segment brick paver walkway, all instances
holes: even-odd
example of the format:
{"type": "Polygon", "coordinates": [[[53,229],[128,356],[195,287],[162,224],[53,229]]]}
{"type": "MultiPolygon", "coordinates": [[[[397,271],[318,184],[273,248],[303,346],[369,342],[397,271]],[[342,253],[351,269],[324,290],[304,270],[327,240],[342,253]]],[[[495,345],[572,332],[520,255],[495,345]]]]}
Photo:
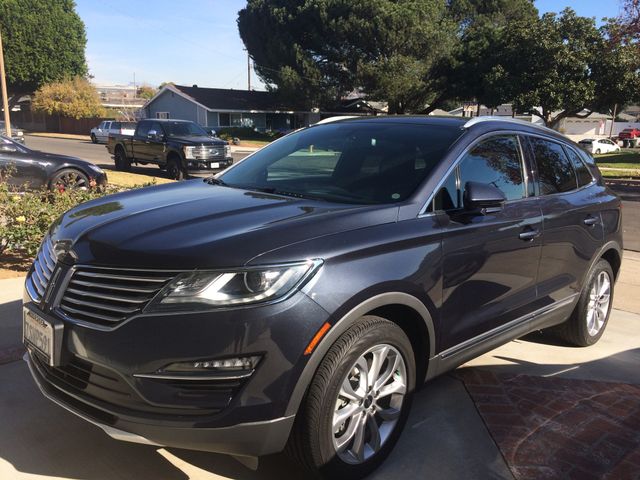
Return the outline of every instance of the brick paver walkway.
{"type": "Polygon", "coordinates": [[[457,376],[462,379],[492,435],[517,480],[542,479],[640,479],[640,386],[625,384],[508,374],[497,375],[490,371],[474,368],[457,370],[457,376]]]}

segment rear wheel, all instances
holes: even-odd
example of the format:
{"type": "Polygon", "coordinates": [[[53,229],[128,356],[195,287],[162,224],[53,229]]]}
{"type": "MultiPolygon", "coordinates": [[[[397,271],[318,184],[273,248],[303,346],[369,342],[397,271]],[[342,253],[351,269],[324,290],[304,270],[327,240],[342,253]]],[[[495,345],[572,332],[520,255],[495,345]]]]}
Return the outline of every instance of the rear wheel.
{"type": "Polygon", "coordinates": [[[53,191],[80,190],[87,190],[90,186],[90,182],[88,176],[76,169],[62,169],[54,175],[49,184],[49,189],[53,191]]]}
{"type": "Polygon", "coordinates": [[[116,170],[121,171],[125,171],[127,172],[131,170],[131,161],[127,158],[123,148],[122,147],[118,147],[115,152],[114,156],[115,166],[116,170]]]}
{"type": "Polygon", "coordinates": [[[595,344],[602,336],[608,322],[612,306],[614,285],[614,275],[610,264],[602,258],[596,264],[591,271],[587,282],[584,287],[577,305],[569,320],[558,327],[557,331],[559,335],[567,341],[578,346],[589,346],[595,344]]]}
{"type": "Polygon", "coordinates": [[[297,417],[287,450],[300,464],[314,474],[326,478],[361,478],[376,468],[390,453],[398,439],[408,416],[415,385],[415,362],[411,343],[402,329],[390,321],[374,316],[365,316],[341,336],[330,349],[316,372],[297,417]]]}

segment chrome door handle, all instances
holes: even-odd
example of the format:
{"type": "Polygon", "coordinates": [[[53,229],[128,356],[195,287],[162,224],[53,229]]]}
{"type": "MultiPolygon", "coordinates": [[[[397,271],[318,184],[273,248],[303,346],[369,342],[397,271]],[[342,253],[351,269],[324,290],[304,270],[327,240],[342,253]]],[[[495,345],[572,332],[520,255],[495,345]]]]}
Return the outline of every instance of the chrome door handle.
{"type": "Polygon", "coordinates": [[[520,233],[519,236],[520,239],[526,241],[531,241],[540,235],[540,231],[533,229],[535,230],[528,230],[520,233]]]}
{"type": "Polygon", "coordinates": [[[597,224],[598,223],[598,219],[597,218],[592,216],[587,216],[583,221],[584,224],[588,226],[593,226],[597,224]]]}

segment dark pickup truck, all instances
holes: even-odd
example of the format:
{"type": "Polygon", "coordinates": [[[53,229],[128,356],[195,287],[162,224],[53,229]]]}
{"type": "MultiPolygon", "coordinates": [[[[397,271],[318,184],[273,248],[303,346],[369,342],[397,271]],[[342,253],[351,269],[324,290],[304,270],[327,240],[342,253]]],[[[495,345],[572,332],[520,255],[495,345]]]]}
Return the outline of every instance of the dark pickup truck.
{"type": "Polygon", "coordinates": [[[227,142],[218,138],[211,137],[202,127],[192,121],[165,119],[139,120],[133,136],[123,135],[110,135],[107,144],[108,151],[114,157],[116,170],[129,171],[132,164],[157,164],[161,169],[166,169],[170,177],[179,180],[185,178],[188,173],[214,173],[229,167],[233,162],[227,142]]]}

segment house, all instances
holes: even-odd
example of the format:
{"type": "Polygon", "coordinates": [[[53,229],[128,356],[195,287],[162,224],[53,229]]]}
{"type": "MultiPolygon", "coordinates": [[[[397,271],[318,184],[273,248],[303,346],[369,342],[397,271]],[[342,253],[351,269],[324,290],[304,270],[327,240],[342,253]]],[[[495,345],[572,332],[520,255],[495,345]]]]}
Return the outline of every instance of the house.
{"type": "Polygon", "coordinates": [[[191,120],[205,126],[220,128],[229,127],[247,127],[263,131],[286,131],[310,125],[328,116],[337,115],[369,115],[377,113],[377,109],[362,99],[341,100],[326,111],[317,109],[310,110],[283,98],[274,92],[210,88],[167,84],[143,106],[145,118],[170,118],[191,120]]]}

